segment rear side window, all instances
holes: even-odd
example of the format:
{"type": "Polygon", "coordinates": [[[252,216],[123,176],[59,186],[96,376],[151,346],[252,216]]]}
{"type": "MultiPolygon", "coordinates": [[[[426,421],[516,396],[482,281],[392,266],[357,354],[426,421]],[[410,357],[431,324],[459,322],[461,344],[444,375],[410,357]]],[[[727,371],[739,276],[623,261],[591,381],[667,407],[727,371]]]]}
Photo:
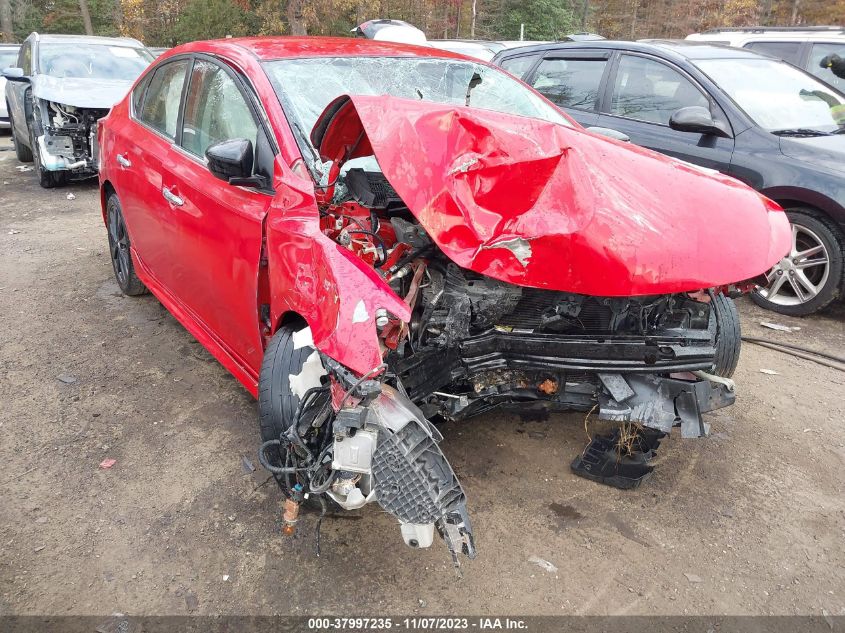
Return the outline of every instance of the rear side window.
{"type": "Polygon", "coordinates": [[[156,69],[148,84],[138,118],[143,122],[174,141],[176,135],[178,115],[183,86],[188,66],[188,60],[179,60],[162,65],[156,69]]]}
{"type": "Polygon", "coordinates": [[[500,64],[501,67],[516,77],[522,79],[532,67],[537,59],[538,55],[524,55],[503,60],[500,64]]]}
{"type": "Polygon", "coordinates": [[[181,143],[184,149],[197,156],[204,157],[206,149],[212,144],[222,141],[236,139],[249,139],[255,148],[258,129],[249,106],[234,80],[224,69],[214,63],[199,59],[194,65],[191,75],[190,86],[187,94],[181,143]]]}
{"type": "Polygon", "coordinates": [[[743,47],[755,52],[773,56],[793,64],[797,64],[799,60],[799,55],[801,44],[800,42],[750,42],[743,47]]]}
{"type": "Polygon", "coordinates": [[[143,99],[147,87],[150,82],[151,74],[145,77],[134,89],[132,95],[132,101],[133,113],[136,117],[141,111],[143,99]]]}
{"type": "Polygon", "coordinates": [[[845,92],[845,79],[838,77],[828,68],[822,68],[820,65],[822,59],[831,54],[836,54],[845,59],[845,43],[817,43],[812,45],[812,49],[810,54],[808,71],[823,81],[837,88],[842,92],[845,92]]]}
{"type": "Polygon", "coordinates": [[[637,56],[623,55],[618,66],[611,103],[611,113],[615,115],[668,126],[671,115],[680,108],[692,106],[700,106],[709,109],[709,101],[695,85],[680,73],[664,63],[637,56]]]}
{"type": "Polygon", "coordinates": [[[542,61],[536,71],[532,83],[534,88],[558,106],[591,111],[596,108],[600,83],[608,61],[604,59],[548,59],[542,61]]]}

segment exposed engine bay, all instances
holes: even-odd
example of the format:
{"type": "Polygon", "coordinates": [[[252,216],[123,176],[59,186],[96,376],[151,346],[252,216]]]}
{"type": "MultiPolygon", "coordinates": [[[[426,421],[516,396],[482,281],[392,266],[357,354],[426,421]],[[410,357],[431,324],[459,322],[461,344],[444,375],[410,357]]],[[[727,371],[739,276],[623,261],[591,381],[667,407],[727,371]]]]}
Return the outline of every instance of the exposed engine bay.
{"type": "Polygon", "coordinates": [[[39,99],[35,103],[36,111],[34,125],[39,160],[42,168],[52,172],[62,171],[67,172],[70,178],[87,178],[97,174],[98,165],[97,121],[108,114],[109,109],[95,108],[82,108],[39,99]]]}
{"type": "MultiPolygon", "coordinates": [[[[730,299],[715,290],[637,297],[598,297],[514,285],[459,267],[444,255],[372,162],[330,172],[319,198],[321,232],[374,269],[413,312],[409,324],[382,309],[373,314],[383,354],[383,364],[360,378],[316,348],[289,382],[299,401],[291,427],[277,440],[265,441],[260,453],[262,464],[274,473],[287,496],[285,522],[292,531],[301,501],[316,496],[326,513],[326,496],[343,509],[356,509],[374,500],[399,520],[404,541],[414,547],[429,547],[435,531],[444,539],[456,564],[461,553],[474,558],[475,550],[465,494],[439,446],[442,437],[430,419],[460,420],[497,408],[511,408],[541,416],[560,410],[587,411],[601,419],[620,423],[628,438],[597,437],[571,465],[576,474],[622,488],[637,486],[651,474],[649,462],[661,438],[678,425],[684,437],[699,437],[709,433],[701,414],[734,403],[731,360],[720,359],[718,336],[730,299]]],[[[307,327],[294,335],[294,349],[313,346],[307,327]]],[[[511,245],[517,258],[526,244],[511,245]]]]}

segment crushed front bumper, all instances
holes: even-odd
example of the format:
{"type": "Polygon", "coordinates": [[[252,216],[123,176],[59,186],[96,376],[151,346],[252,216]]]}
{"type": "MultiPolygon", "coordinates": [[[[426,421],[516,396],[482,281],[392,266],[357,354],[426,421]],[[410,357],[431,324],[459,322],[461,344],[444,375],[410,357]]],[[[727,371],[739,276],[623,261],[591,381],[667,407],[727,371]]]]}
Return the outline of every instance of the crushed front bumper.
{"type": "Polygon", "coordinates": [[[729,384],[707,380],[692,376],[683,379],[647,374],[611,374],[603,373],[598,375],[603,388],[598,394],[599,418],[604,420],[634,423],[666,433],[670,432],[673,426],[680,424],[682,437],[686,438],[707,436],[709,432],[709,425],[702,418],[701,414],[734,404],[735,395],[729,384]]]}

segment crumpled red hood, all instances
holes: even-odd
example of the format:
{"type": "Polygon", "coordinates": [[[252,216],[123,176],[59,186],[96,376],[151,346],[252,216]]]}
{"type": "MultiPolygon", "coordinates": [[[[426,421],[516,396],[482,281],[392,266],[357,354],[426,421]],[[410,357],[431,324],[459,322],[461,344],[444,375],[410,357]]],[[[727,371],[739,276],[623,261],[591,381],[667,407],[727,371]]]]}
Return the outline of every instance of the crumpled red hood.
{"type": "Polygon", "coordinates": [[[462,267],[514,284],[600,296],[626,296],[680,292],[744,281],[768,270],[789,250],[791,235],[787,219],[779,207],[737,181],[635,146],[602,139],[582,130],[529,118],[478,109],[384,96],[341,96],[330,104],[318,120],[310,136],[325,160],[347,159],[373,154],[389,182],[446,256],[462,267]]]}

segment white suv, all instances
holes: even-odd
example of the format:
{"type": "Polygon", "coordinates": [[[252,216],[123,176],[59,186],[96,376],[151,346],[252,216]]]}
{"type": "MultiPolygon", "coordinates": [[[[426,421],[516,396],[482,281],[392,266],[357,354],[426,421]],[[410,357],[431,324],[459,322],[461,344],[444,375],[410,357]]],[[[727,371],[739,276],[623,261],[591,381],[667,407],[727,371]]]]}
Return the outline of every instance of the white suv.
{"type": "Polygon", "coordinates": [[[713,29],[689,35],[686,39],[749,49],[759,53],[777,57],[809,72],[840,91],[845,93],[845,80],[835,76],[829,68],[821,68],[820,61],[829,54],[837,54],[845,59],[845,26],[821,26],[819,27],[758,27],[713,29]]]}

